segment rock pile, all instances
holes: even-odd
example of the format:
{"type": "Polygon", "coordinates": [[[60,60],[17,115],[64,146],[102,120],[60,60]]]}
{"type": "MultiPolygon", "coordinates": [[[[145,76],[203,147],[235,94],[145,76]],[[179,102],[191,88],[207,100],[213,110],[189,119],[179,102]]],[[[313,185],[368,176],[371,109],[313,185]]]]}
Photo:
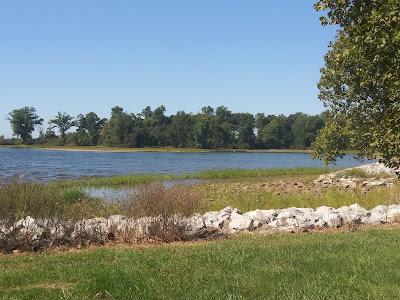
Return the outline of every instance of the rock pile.
{"type": "Polygon", "coordinates": [[[364,208],[357,204],[336,208],[322,206],[315,209],[311,208],[298,208],[294,207],[284,209],[256,210],[243,213],[235,208],[227,207],[219,211],[214,211],[203,214],[195,214],[190,217],[173,216],[167,220],[160,217],[151,217],[136,219],[129,218],[119,215],[114,215],[107,218],[98,218],[86,219],[75,222],[69,221],[44,220],[27,217],[11,225],[0,223],[0,250],[12,250],[20,248],[36,249],[61,244],[75,245],[83,243],[103,243],[109,240],[132,238],[158,237],[169,230],[181,233],[180,238],[185,239],[193,239],[204,238],[217,234],[233,234],[238,232],[258,230],[263,232],[276,231],[298,231],[310,229],[338,228],[347,224],[369,224],[376,225],[396,222],[400,222],[400,205],[378,206],[370,210],[364,208]]]}
{"type": "Polygon", "coordinates": [[[344,188],[352,188],[350,189],[360,188],[364,190],[369,190],[370,188],[381,187],[388,187],[392,186],[397,179],[396,170],[389,168],[385,166],[381,163],[374,163],[370,164],[364,165],[357,167],[342,170],[332,173],[319,176],[313,183],[314,186],[320,186],[323,188],[333,187],[344,188]],[[358,170],[372,176],[368,178],[358,177],[356,175],[350,176],[345,175],[349,172],[358,170]]]}

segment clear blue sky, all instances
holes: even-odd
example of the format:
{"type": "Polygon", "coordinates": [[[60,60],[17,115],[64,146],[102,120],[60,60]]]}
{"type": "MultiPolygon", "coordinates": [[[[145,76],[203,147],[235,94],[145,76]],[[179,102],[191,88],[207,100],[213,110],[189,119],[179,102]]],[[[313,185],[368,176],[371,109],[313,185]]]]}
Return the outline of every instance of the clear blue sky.
{"type": "Polygon", "coordinates": [[[129,0],[72,0],[64,1],[0,0],[0,134],[12,135],[6,118],[9,111],[24,106],[33,106],[46,122],[60,110],[74,115],[94,111],[104,118],[109,115],[111,107],[118,105],[131,112],[139,112],[146,104],[154,107],[164,103],[168,113],[175,113],[178,109],[196,113],[205,105],[217,106],[224,105],[234,111],[261,112],[268,114],[287,114],[299,111],[313,114],[321,112],[323,107],[317,98],[316,86],[328,43],[334,36],[334,29],[321,27],[317,15],[312,6],[314,1],[304,0],[279,1],[257,0],[178,0],[139,1],[129,0]]]}

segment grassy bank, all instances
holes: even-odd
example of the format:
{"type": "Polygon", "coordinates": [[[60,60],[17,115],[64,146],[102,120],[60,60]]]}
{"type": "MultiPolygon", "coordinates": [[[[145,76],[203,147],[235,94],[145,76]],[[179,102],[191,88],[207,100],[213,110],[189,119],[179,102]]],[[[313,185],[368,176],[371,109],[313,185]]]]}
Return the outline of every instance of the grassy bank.
{"type": "Polygon", "coordinates": [[[119,247],[108,247],[67,252],[14,255],[0,255],[0,298],[5,299],[88,299],[98,298],[115,299],[169,299],[173,298],[212,299],[222,298],[235,299],[387,299],[398,299],[400,295],[400,280],[398,248],[400,244],[400,231],[388,229],[371,229],[366,231],[264,236],[256,235],[243,235],[230,240],[193,244],[173,244],[139,248],[119,247]]]}
{"type": "MultiPolygon", "coordinates": [[[[193,213],[220,210],[228,205],[238,208],[244,212],[257,209],[275,209],[291,207],[318,207],[323,205],[337,207],[358,203],[364,207],[369,209],[379,205],[400,204],[400,183],[395,184],[392,188],[378,188],[367,192],[358,189],[352,190],[342,190],[330,188],[317,193],[313,191],[292,192],[288,191],[278,191],[262,188],[267,181],[287,180],[288,177],[257,178],[259,177],[242,180],[225,180],[211,181],[191,186],[178,186],[171,190],[163,188],[161,184],[139,185],[135,188],[142,197],[138,197],[137,193],[129,193],[118,202],[109,202],[102,199],[92,199],[78,187],[60,187],[53,185],[26,183],[14,183],[3,186],[0,190],[0,218],[15,221],[29,215],[35,218],[70,218],[77,219],[97,217],[107,217],[114,214],[120,214],[130,217],[139,215],[154,214],[193,213]],[[129,210],[133,203],[140,204],[141,211],[135,206],[129,210]],[[190,202],[190,210],[181,204],[190,202]],[[179,195],[191,195],[182,200],[179,195]],[[148,203],[152,203],[149,207],[148,203]]],[[[289,176],[290,180],[309,182],[315,176],[289,176]]]]}

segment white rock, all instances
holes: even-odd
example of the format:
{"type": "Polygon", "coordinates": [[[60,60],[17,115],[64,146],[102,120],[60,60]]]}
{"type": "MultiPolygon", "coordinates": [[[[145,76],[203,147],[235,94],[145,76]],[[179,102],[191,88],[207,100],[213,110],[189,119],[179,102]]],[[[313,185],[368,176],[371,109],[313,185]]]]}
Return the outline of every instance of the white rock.
{"type": "Polygon", "coordinates": [[[79,238],[81,237],[86,239],[101,240],[105,240],[109,232],[109,227],[108,220],[104,218],[94,218],[90,219],[87,219],[79,221],[75,223],[74,230],[71,235],[72,239],[79,238]]]}
{"type": "Polygon", "coordinates": [[[367,209],[364,208],[357,203],[350,205],[349,209],[350,208],[353,211],[363,214],[367,214],[368,213],[367,209]]]}
{"type": "Polygon", "coordinates": [[[15,226],[18,227],[29,227],[34,225],[35,221],[35,219],[29,216],[26,217],[16,222],[15,226]]]}
{"type": "Polygon", "coordinates": [[[206,227],[217,228],[219,228],[219,224],[218,226],[217,221],[219,213],[220,212],[212,211],[210,212],[205,212],[207,213],[203,214],[203,218],[206,225],[206,227]]]}
{"type": "Polygon", "coordinates": [[[387,222],[387,214],[383,212],[377,211],[373,211],[370,215],[362,219],[363,224],[367,224],[376,225],[382,224],[387,222]]]}
{"type": "Polygon", "coordinates": [[[380,213],[387,213],[388,211],[388,207],[383,205],[379,205],[370,210],[371,213],[379,212],[380,213]]]}
{"type": "Polygon", "coordinates": [[[195,214],[189,218],[186,219],[185,224],[185,233],[190,236],[193,236],[204,233],[205,229],[206,229],[206,225],[202,217],[198,214],[195,214]]]}
{"type": "Polygon", "coordinates": [[[253,220],[254,221],[256,221],[260,224],[258,225],[262,225],[271,221],[275,218],[276,214],[276,211],[274,210],[255,210],[243,214],[243,216],[247,217],[253,220]]]}
{"type": "Polygon", "coordinates": [[[253,220],[248,217],[245,216],[237,213],[232,213],[231,216],[231,220],[228,225],[230,230],[233,231],[240,231],[249,230],[253,229],[253,220]]]}
{"type": "Polygon", "coordinates": [[[399,222],[400,220],[400,206],[399,208],[393,207],[391,210],[390,206],[387,214],[387,218],[388,222],[395,222],[395,221],[399,222]]]}
{"type": "Polygon", "coordinates": [[[122,232],[126,230],[127,226],[127,219],[125,216],[119,215],[111,215],[108,219],[108,223],[109,229],[110,231],[117,235],[117,234],[122,232]]]}
{"type": "Polygon", "coordinates": [[[18,236],[18,238],[35,241],[39,239],[43,233],[44,229],[36,224],[35,219],[29,216],[26,217],[20,220],[14,225],[14,229],[19,229],[18,236]]]}
{"type": "Polygon", "coordinates": [[[324,227],[331,228],[336,228],[341,226],[343,222],[342,216],[340,214],[336,213],[332,213],[320,215],[320,217],[316,223],[315,222],[315,226],[320,228],[324,227]]]}

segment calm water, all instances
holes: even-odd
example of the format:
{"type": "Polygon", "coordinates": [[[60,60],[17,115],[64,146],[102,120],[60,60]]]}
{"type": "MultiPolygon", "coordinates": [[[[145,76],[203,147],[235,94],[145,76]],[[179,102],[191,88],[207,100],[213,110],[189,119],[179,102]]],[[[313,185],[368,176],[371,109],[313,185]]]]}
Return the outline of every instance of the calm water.
{"type": "MultiPolygon", "coordinates": [[[[109,201],[119,201],[123,200],[128,196],[133,194],[137,191],[135,187],[117,186],[119,187],[84,187],[83,190],[88,196],[96,198],[100,198],[105,199],[109,201]]],[[[166,180],[161,183],[167,188],[171,188],[177,185],[192,185],[201,183],[207,180],[191,179],[185,179],[181,180],[166,180]]]]}
{"type": "MultiPolygon", "coordinates": [[[[57,151],[34,149],[4,148],[0,147],[0,178],[9,178],[18,177],[23,179],[47,181],[64,178],[77,178],[85,176],[109,176],[113,175],[150,173],[159,174],[177,174],[216,169],[239,168],[246,169],[265,168],[315,167],[322,166],[320,161],[312,160],[309,154],[297,153],[118,153],[71,151],[57,151]]],[[[355,166],[363,163],[354,159],[351,155],[347,155],[336,166],[345,167],[355,166]]]]}

